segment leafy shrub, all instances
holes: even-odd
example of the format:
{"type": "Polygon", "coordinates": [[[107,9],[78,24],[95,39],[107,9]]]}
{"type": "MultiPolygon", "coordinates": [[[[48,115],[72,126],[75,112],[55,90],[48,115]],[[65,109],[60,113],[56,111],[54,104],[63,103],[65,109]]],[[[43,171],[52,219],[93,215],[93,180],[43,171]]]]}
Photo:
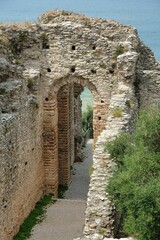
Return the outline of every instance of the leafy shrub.
{"type": "Polygon", "coordinates": [[[137,239],[142,240],[149,240],[153,239],[158,240],[160,235],[160,189],[159,185],[160,179],[160,108],[151,106],[148,110],[142,111],[139,116],[135,133],[129,137],[126,133],[122,135],[107,146],[106,147],[110,153],[111,157],[115,157],[117,159],[121,159],[120,167],[116,170],[112,179],[111,179],[107,190],[115,204],[116,208],[122,217],[124,233],[133,236],[137,239]]]}
{"type": "Polygon", "coordinates": [[[105,145],[105,149],[108,150],[111,159],[116,159],[117,162],[119,166],[123,164],[123,160],[125,152],[126,154],[130,149],[130,147],[132,143],[131,139],[132,141],[131,135],[128,133],[124,133],[119,136],[115,138],[114,143],[113,145],[113,142],[109,142],[105,145]]]}
{"type": "Polygon", "coordinates": [[[145,145],[144,146],[148,147],[149,150],[153,152],[160,152],[160,108],[155,106],[152,106],[146,111],[141,112],[140,116],[139,117],[139,121],[137,125],[135,140],[137,143],[141,142],[145,145]]]}

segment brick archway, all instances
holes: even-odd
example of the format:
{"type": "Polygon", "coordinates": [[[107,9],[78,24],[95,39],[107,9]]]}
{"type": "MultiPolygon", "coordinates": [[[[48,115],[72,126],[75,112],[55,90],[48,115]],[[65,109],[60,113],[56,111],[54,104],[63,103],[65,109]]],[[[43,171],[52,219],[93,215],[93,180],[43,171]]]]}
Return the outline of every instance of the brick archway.
{"type": "Polygon", "coordinates": [[[97,111],[96,103],[99,101],[99,96],[96,88],[93,83],[86,79],[80,77],[74,76],[68,76],[57,80],[53,82],[49,90],[46,94],[44,100],[44,118],[43,135],[44,143],[43,156],[44,160],[45,172],[45,189],[47,193],[53,192],[56,197],[58,193],[57,193],[59,184],[64,185],[69,185],[71,179],[71,175],[70,170],[76,156],[75,149],[75,135],[80,137],[80,132],[75,132],[75,124],[81,121],[80,111],[75,112],[75,108],[80,109],[80,94],[86,86],[91,92],[93,96],[94,102],[94,109],[96,113],[94,116],[93,124],[95,131],[97,130],[96,123],[98,109],[97,111]]]}
{"type": "Polygon", "coordinates": [[[99,97],[99,94],[97,89],[95,85],[89,79],[78,76],[74,74],[70,75],[67,75],[63,77],[56,79],[51,85],[49,90],[46,94],[46,96],[52,99],[58,92],[60,88],[67,84],[78,84],[82,86],[83,88],[86,87],[90,90],[92,94],[95,101],[97,101],[99,97]]]}

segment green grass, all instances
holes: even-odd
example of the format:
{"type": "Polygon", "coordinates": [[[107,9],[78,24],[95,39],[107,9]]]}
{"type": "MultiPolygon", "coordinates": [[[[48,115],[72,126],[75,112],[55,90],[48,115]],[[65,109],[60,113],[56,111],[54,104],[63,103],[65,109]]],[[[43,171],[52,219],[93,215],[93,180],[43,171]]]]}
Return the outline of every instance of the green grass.
{"type": "Polygon", "coordinates": [[[39,201],[38,201],[35,207],[31,212],[27,218],[26,218],[21,226],[19,231],[17,235],[15,236],[14,236],[13,240],[26,240],[31,236],[31,232],[34,226],[39,223],[42,222],[45,216],[46,211],[47,207],[48,206],[54,203],[55,203],[55,201],[52,194],[48,195],[46,195],[39,201]]]}

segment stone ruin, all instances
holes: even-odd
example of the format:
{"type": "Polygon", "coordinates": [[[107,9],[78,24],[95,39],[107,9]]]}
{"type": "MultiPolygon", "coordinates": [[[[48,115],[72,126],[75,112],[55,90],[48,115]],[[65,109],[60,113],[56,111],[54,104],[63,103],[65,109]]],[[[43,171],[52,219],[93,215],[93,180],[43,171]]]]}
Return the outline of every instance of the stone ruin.
{"type": "Polygon", "coordinates": [[[110,238],[114,236],[114,218],[113,214],[114,206],[110,203],[106,189],[106,184],[112,173],[114,163],[109,160],[108,154],[104,152],[104,144],[122,131],[132,131],[136,121],[138,110],[150,104],[160,104],[160,64],[155,59],[151,50],[142,43],[138,36],[136,29],[130,26],[126,26],[114,21],[95,18],[91,18],[65,11],[51,11],[43,14],[38,23],[0,24],[0,239],[9,240],[17,233],[21,224],[43,194],[53,193],[57,197],[58,184],[69,185],[71,181],[71,167],[75,159],[80,156],[81,132],[81,105],[80,94],[86,86],[92,93],[94,100],[93,106],[94,110],[93,124],[94,128],[94,145],[93,168],[88,195],[84,233],[85,239],[99,239],[110,238]]]}

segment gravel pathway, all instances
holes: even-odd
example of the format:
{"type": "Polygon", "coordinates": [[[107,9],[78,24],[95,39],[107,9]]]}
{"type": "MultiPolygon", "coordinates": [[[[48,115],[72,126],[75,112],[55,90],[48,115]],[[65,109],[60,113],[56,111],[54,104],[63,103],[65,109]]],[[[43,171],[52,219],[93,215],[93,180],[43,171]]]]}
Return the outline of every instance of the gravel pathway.
{"type": "Polygon", "coordinates": [[[56,203],[48,207],[46,217],[43,222],[35,226],[33,230],[33,234],[30,240],[71,240],[80,236],[81,238],[84,225],[85,215],[86,204],[87,194],[89,186],[89,169],[92,163],[92,140],[89,140],[86,147],[85,152],[85,160],[81,163],[75,163],[74,166],[72,178],[72,182],[68,189],[64,195],[65,199],[58,199],[56,203]]]}

